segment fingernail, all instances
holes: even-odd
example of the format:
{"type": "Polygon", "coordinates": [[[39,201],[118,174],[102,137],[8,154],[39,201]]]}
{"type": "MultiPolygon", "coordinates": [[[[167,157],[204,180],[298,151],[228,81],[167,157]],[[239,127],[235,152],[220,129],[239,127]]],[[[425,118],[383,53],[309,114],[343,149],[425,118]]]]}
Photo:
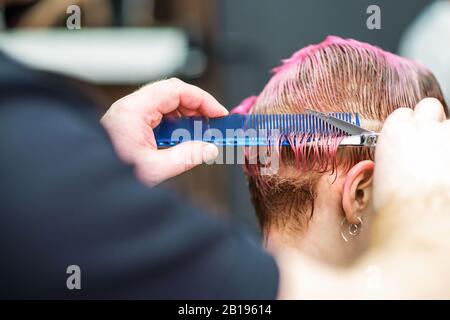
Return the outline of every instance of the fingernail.
{"type": "Polygon", "coordinates": [[[222,109],[224,110],[224,114],[227,115],[229,114],[229,112],[225,107],[221,105],[222,109]]]}
{"type": "Polygon", "coordinates": [[[202,151],[203,162],[207,162],[215,160],[218,156],[219,155],[219,151],[217,147],[213,144],[208,143],[203,146],[202,151]]]}

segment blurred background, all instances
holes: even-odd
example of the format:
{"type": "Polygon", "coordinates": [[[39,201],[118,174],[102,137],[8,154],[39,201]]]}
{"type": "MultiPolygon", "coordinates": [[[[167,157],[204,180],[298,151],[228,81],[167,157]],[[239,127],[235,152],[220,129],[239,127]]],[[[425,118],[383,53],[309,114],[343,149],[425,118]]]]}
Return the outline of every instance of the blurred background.
{"type": "MultiPolygon", "coordinates": [[[[307,45],[321,41],[329,34],[352,38],[377,45],[387,50],[416,58],[434,71],[448,97],[450,93],[450,1],[398,0],[275,0],[45,0],[8,0],[0,8],[0,49],[16,59],[34,68],[62,74],[97,102],[98,112],[102,113],[117,99],[132,92],[145,83],[174,76],[199,86],[213,94],[221,102],[230,109],[246,97],[259,93],[270,76],[270,70],[295,51],[307,45]],[[367,7],[375,4],[381,8],[381,29],[369,30],[365,24],[368,18],[367,7]],[[81,10],[81,29],[68,30],[66,20],[75,12],[67,10],[70,5],[78,5],[81,10]]],[[[257,236],[258,232],[243,173],[239,165],[205,165],[165,183],[166,187],[189,199],[200,207],[238,221],[257,236]]]]}

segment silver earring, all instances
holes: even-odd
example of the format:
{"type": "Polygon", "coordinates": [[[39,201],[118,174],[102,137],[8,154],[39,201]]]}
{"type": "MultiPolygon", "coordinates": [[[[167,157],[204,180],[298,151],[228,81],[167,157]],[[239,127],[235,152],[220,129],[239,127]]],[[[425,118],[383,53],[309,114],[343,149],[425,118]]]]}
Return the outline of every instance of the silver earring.
{"type": "Polygon", "coordinates": [[[341,231],[341,236],[345,242],[348,242],[353,237],[355,237],[359,235],[363,229],[363,222],[361,217],[357,217],[358,223],[356,224],[349,224],[346,219],[345,216],[341,222],[341,228],[340,233],[341,231]]]}

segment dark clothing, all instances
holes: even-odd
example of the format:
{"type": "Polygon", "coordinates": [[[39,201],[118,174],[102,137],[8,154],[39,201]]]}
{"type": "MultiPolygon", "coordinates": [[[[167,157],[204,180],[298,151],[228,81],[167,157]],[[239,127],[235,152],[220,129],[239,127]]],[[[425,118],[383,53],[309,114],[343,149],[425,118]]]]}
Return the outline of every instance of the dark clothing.
{"type": "Polygon", "coordinates": [[[261,248],[237,234],[223,222],[190,207],[162,189],[144,187],[135,179],[132,168],[120,162],[89,101],[55,77],[27,69],[0,55],[0,298],[152,298],[265,299],[275,298],[278,284],[278,271],[272,258],[263,252],[261,248]],[[81,270],[81,290],[68,290],[66,284],[68,265],[78,265],[81,270]]]}

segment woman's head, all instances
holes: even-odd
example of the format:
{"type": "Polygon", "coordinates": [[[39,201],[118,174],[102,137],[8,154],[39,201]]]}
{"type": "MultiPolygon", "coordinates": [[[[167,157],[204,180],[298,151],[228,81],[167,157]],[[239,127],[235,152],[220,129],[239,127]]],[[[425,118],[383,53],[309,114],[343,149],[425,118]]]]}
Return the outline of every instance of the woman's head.
{"type": "MultiPolygon", "coordinates": [[[[387,116],[398,107],[413,107],[424,97],[434,97],[445,103],[436,79],[424,66],[365,43],[329,36],[322,43],[303,48],[273,70],[273,76],[259,95],[246,100],[234,110],[239,113],[267,114],[290,113],[302,113],[307,109],[329,112],[357,112],[362,120],[362,126],[372,130],[379,130],[387,116]]],[[[359,220],[358,212],[345,212],[360,201],[368,201],[371,179],[373,150],[365,148],[337,148],[337,143],[325,149],[317,146],[305,146],[297,142],[288,147],[284,147],[279,150],[280,169],[276,174],[268,176],[261,175],[259,165],[246,163],[246,167],[252,199],[261,225],[266,235],[273,228],[296,234],[305,233],[314,214],[318,195],[333,188],[337,198],[341,202],[343,215],[347,217],[350,224],[359,220]],[[335,176],[330,179],[330,172],[335,176]]]]}

